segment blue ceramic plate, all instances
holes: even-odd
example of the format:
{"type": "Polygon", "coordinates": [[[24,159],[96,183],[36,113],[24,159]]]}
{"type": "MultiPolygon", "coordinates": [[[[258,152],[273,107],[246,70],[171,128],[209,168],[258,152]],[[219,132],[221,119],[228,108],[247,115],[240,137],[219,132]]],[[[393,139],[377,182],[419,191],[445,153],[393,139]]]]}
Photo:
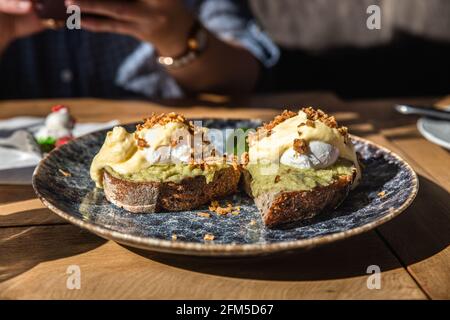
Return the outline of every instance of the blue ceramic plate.
{"type": "MultiPolygon", "coordinates": [[[[392,152],[366,140],[353,136],[352,139],[364,162],[363,178],[360,184],[337,209],[325,213],[313,219],[282,229],[269,229],[265,228],[253,201],[244,194],[237,194],[227,199],[235,205],[241,204],[241,214],[222,216],[212,214],[210,218],[198,216],[198,212],[207,211],[207,207],[191,211],[148,214],[133,214],[111,204],[106,200],[102,190],[96,189],[89,176],[89,168],[92,159],[102,145],[107,131],[105,130],[81,137],[51,152],[37,167],[33,176],[33,186],[37,194],[46,206],[63,218],[102,237],[128,245],[150,250],[189,255],[236,256],[266,254],[286,250],[310,247],[349,237],[369,230],[393,218],[407,208],[413,200],[418,190],[418,178],[408,163],[392,152]],[[214,234],[214,241],[204,241],[205,234],[214,234]]],[[[205,126],[222,129],[227,128],[246,128],[258,126],[259,122],[243,120],[210,120],[204,121],[205,126]]]]}

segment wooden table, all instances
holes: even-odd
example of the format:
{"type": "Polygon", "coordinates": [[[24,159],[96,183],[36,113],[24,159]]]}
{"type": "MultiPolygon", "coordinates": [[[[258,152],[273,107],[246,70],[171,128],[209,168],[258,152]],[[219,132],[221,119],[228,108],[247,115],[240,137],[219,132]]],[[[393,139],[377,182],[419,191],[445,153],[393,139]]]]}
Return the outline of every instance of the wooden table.
{"type": "Polygon", "coordinates": [[[174,256],[131,249],[100,238],[65,222],[47,209],[36,198],[31,186],[0,186],[0,298],[7,299],[41,298],[86,299],[102,298],[137,299],[325,299],[450,299],[450,157],[449,152],[423,139],[415,129],[416,118],[398,115],[392,109],[393,102],[433,103],[438,100],[428,98],[354,101],[343,101],[328,93],[307,94],[284,94],[227,100],[221,97],[205,96],[199,101],[152,103],[133,101],[79,100],[10,101],[0,102],[0,118],[24,115],[44,116],[52,104],[61,103],[68,104],[79,121],[105,121],[115,118],[125,122],[136,121],[154,111],[179,111],[189,116],[195,116],[268,119],[279,112],[277,107],[310,105],[319,106],[336,115],[342,124],[349,126],[352,133],[368,138],[395,151],[409,161],[420,177],[420,191],[412,206],[398,217],[379,228],[356,237],[307,251],[253,259],[217,259],[174,256]],[[81,272],[81,289],[71,290],[66,288],[67,268],[71,265],[79,265],[81,272]],[[378,265],[381,269],[381,289],[367,289],[368,265],[378,265]]]}

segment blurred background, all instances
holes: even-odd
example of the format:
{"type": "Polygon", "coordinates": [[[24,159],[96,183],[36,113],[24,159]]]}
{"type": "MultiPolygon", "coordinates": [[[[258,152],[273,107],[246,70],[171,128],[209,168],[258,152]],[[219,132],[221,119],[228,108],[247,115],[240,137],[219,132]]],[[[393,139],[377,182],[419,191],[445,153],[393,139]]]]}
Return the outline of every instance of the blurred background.
{"type": "Polygon", "coordinates": [[[311,1],[291,0],[251,0],[250,5],[255,15],[282,50],[280,62],[272,71],[265,84],[267,88],[277,91],[308,90],[332,90],[344,97],[415,96],[448,94],[450,84],[450,2],[445,0],[342,0],[338,1],[316,0],[311,1]],[[379,5],[382,10],[381,30],[370,30],[366,28],[367,13],[366,8],[373,4],[379,5]]]}
{"type": "MultiPolygon", "coordinates": [[[[276,65],[264,70],[262,78],[257,88],[258,92],[321,91],[331,91],[344,98],[407,96],[435,96],[448,94],[450,85],[450,0],[339,0],[248,0],[248,7],[259,25],[280,48],[281,56],[276,65]],[[381,9],[381,29],[369,30],[365,24],[369,16],[366,9],[371,5],[378,5],[381,9]]],[[[1,99],[49,97],[45,91],[31,90],[36,85],[32,80],[36,75],[29,75],[26,66],[26,62],[17,62],[18,54],[9,52],[9,56],[0,59],[0,93],[1,99]],[[27,86],[22,92],[17,93],[17,86],[27,86]]],[[[40,46],[38,41],[34,48],[23,46],[20,55],[28,60],[29,56],[25,56],[24,51],[38,60],[48,59],[47,65],[60,64],[60,58],[53,53],[58,47],[46,51],[40,50],[38,55],[31,52],[40,46]]],[[[106,98],[140,98],[124,93],[107,93],[91,90],[88,96],[98,96],[106,98]]],[[[98,83],[115,76],[107,69],[99,75],[91,75],[98,83]]],[[[41,66],[38,71],[39,75],[53,81],[55,76],[41,66]]],[[[70,97],[73,93],[66,93],[61,89],[56,96],[61,97],[70,97]]],[[[85,65],[108,63],[92,60],[85,65]]],[[[99,46],[105,45],[109,41],[104,39],[105,44],[99,41],[99,46]]],[[[71,74],[63,75],[63,78],[72,78],[71,74]]],[[[46,35],[39,35],[34,38],[44,38],[46,35]]],[[[111,57],[121,53],[111,52],[111,57]]],[[[218,6],[224,1],[215,1],[218,6]]]]}

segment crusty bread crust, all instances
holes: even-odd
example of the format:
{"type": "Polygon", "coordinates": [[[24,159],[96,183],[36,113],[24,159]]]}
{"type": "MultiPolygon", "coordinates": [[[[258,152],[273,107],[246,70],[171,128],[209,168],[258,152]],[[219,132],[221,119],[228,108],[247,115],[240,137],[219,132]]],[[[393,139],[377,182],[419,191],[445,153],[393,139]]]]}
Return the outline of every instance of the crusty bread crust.
{"type": "Polygon", "coordinates": [[[210,183],[206,183],[206,177],[200,176],[186,178],[179,183],[171,182],[136,182],[118,178],[112,175],[105,170],[103,174],[103,185],[106,198],[113,204],[133,213],[151,213],[165,211],[175,211],[190,210],[198,207],[213,200],[236,192],[240,176],[240,171],[230,166],[216,172],[213,179],[210,183]]]}
{"type": "MultiPolygon", "coordinates": [[[[346,197],[351,187],[353,180],[353,176],[341,176],[338,180],[327,186],[314,188],[310,191],[269,192],[260,195],[254,198],[255,204],[261,213],[264,224],[270,228],[293,222],[312,218],[319,214],[337,207],[346,197]]],[[[250,186],[251,180],[251,175],[246,171],[244,171],[244,187],[246,192],[251,196],[251,190],[250,186]]]]}

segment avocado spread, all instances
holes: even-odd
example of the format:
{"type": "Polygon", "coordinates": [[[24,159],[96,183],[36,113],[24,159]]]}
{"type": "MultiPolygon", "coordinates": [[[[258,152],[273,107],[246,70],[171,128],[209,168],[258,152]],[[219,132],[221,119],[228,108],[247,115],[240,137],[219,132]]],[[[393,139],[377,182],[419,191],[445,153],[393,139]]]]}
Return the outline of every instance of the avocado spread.
{"type": "Polygon", "coordinates": [[[308,191],[318,186],[327,186],[334,182],[336,178],[342,175],[353,175],[354,166],[352,162],[341,158],[330,167],[322,169],[301,169],[281,164],[277,168],[261,164],[262,163],[248,165],[247,168],[252,177],[251,190],[254,197],[266,192],[303,191],[308,191]]]}
{"type": "Polygon", "coordinates": [[[126,180],[137,182],[144,182],[148,181],[159,182],[180,182],[185,178],[198,176],[200,175],[204,175],[207,183],[211,182],[214,179],[214,173],[231,165],[224,163],[219,162],[212,164],[210,164],[204,167],[182,163],[173,164],[175,163],[167,164],[155,164],[144,169],[138,172],[123,174],[116,173],[111,167],[105,167],[106,171],[115,177],[126,180]]]}

